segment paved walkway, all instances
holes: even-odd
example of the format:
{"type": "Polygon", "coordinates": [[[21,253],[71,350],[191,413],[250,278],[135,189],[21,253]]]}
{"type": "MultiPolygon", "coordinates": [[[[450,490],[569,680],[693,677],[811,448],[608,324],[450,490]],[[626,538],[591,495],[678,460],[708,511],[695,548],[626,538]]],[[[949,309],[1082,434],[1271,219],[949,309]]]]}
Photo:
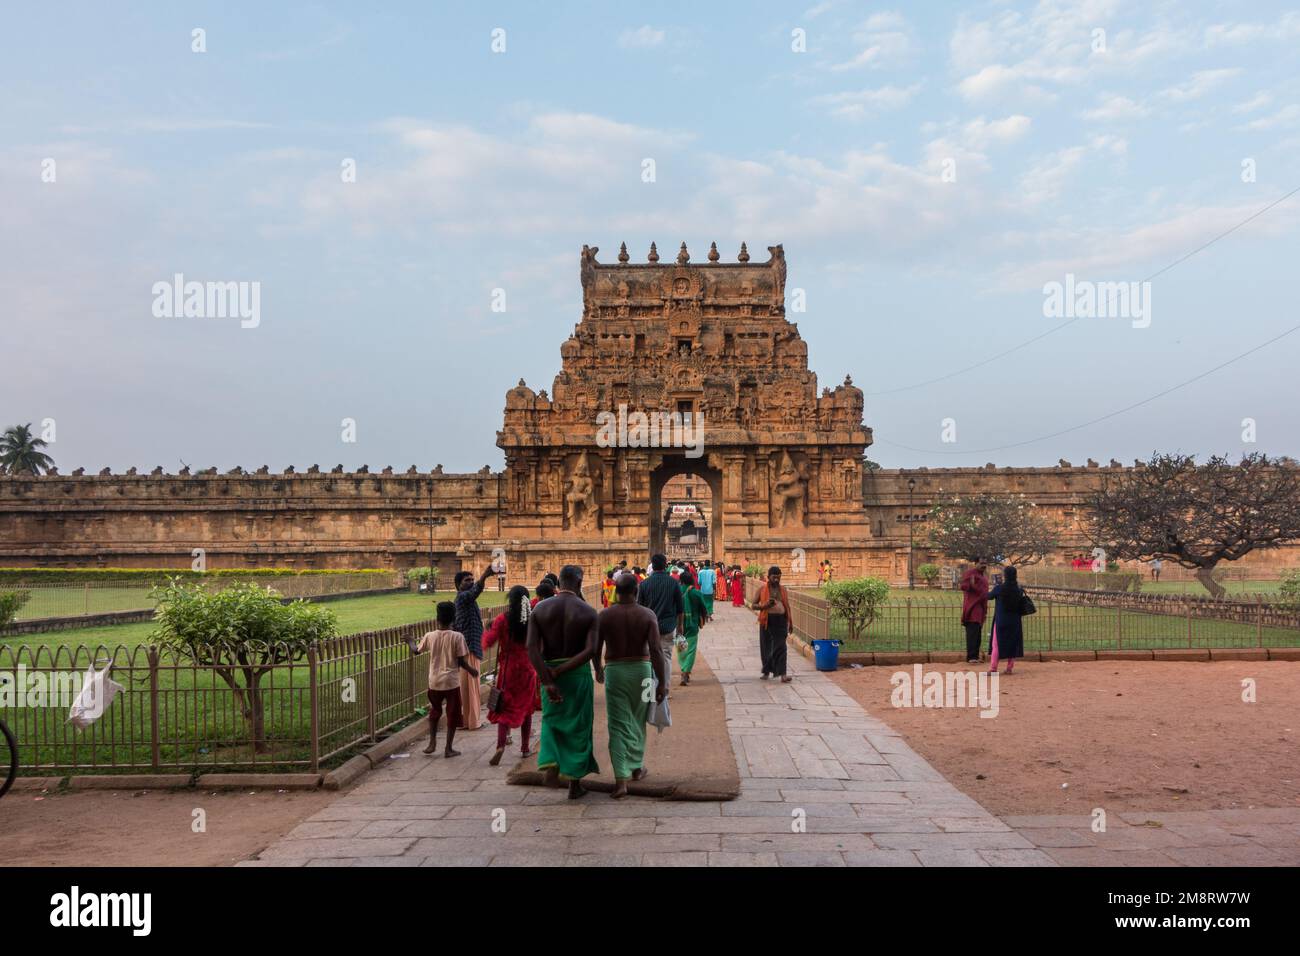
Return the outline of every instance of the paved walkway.
{"type": "MultiPolygon", "coordinates": [[[[491,768],[486,759],[495,746],[494,728],[458,735],[459,759],[425,758],[418,747],[384,767],[244,865],[746,865],[989,866],[1117,863],[1107,848],[1130,850],[1122,862],[1172,864],[1206,865],[1219,848],[1235,849],[1236,862],[1281,862],[1286,854],[1223,830],[1164,828],[1128,825],[1142,821],[1113,821],[1111,830],[1146,841],[1135,846],[1089,832],[1086,818],[1028,818],[1000,821],[946,780],[887,726],[796,653],[789,656],[793,683],[761,682],[755,619],[750,611],[723,606],[701,638],[701,651],[724,687],[728,724],[743,786],[739,799],[728,802],[669,802],[632,797],[618,802],[598,793],[570,802],[564,792],[506,785],[506,766],[491,768]]],[[[1282,836],[1300,847],[1300,814],[1293,820],[1270,822],[1282,836]]]]}

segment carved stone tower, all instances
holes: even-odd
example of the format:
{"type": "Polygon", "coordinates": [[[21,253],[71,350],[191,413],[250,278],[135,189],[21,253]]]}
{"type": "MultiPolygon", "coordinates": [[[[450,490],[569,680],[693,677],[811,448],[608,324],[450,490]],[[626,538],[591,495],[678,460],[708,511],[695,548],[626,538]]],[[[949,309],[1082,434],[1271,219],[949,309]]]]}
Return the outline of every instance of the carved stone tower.
{"type": "Polygon", "coordinates": [[[713,495],[711,539],[713,557],[786,564],[793,548],[862,548],[870,534],[862,499],[863,457],[872,435],[863,424],[863,394],[850,380],[819,394],[797,326],[785,318],[786,265],[782,246],[771,246],[767,262],[751,263],[744,244],[737,263],[721,263],[715,245],[705,263],[692,263],[684,242],[674,262],[661,262],[653,244],[646,264],[631,264],[624,245],[615,265],[596,262],[597,248],[583,246],[580,262],[584,315],[561,349],[562,366],[549,396],[520,384],[507,393],[504,426],[496,441],[507,457],[500,528],[504,538],[537,544],[589,568],[619,557],[637,558],[663,545],[660,493],[668,478],[688,472],[705,478],[713,495]],[[700,425],[701,450],[673,440],[680,432],[639,434],[620,427],[639,413],[654,421],[700,425]],[[617,420],[614,441],[601,424],[617,420]]]}

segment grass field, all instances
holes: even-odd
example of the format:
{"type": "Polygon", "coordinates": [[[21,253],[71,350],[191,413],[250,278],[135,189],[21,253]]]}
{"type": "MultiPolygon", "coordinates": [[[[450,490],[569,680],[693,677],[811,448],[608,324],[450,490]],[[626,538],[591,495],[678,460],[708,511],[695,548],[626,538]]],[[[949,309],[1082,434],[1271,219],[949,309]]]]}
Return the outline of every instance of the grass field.
{"type": "MultiPolygon", "coordinates": [[[[453,599],[452,592],[438,591],[433,596],[408,592],[334,601],[323,604],[338,616],[338,634],[347,634],[386,628],[436,617],[435,606],[438,601],[453,599]]],[[[19,635],[1,639],[5,644],[53,647],[63,645],[113,646],[119,644],[132,647],[149,643],[149,637],[155,626],[152,620],[134,623],[70,629],[44,633],[19,635]]],[[[480,606],[493,606],[504,602],[504,593],[485,590],[479,600],[480,606]]]]}
{"type": "MultiPolygon", "coordinates": [[[[1024,620],[1025,650],[1102,650],[1205,647],[1235,648],[1300,646],[1300,630],[1255,625],[1193,617],[1190,621],[1183,615],[1165,615],[1107,608],[1073,606],[1038,599],[1039,613],[1024,620]]],[[[961,593],[956,591],[892,589],[888,601],[863,637],[843,645],[843,651],[965,651],[964,634],[960,621],[961,593]]],[[[843,640],[848,633],[843,621],[833,620],[830,635],[843,640]]],[[[986,623],[983,640],[987,648],[989,628],[986,623]]]]}
{"type": "Polygon", "coordinates": [[[150,587],[128,586],[78,586],[24,587],[30,597],[18,612],[16,619],[22,621],[53,617],[68,617],[152,608],[155,604],[150,587]]]}
{"type": "MultiPolygon", "coordinates": [[[[1195,596],[1209,597],[1208,591],[1197,581],[1152,581],[1148,578],[1142,581],[1141,593],[1164,594],[1184,594],[1195,596]]],[[[1230,595],[1247,594],[1277,594],[1281,581],[1275,578],[1266,580],[1232,580],[1220,582],[1230,595]]]]}
{"type": "MultiPolygon", "coordinates": [[[[67,706],[5,706],[0,713],[19,740],[21,774],[37,774],[44,768],[76,767],[83,771],[150,768],[152,724],[159,726],[159,769],[224,768],[253,769],[248,727],[228,686],[210,669],[196,667],[179,655],[164,651],[157,673],[157,707],[152,704],[150,668],[142,645],[148,645],[153,622],[32,634],[4,642],[0,657],[10,667],[20,644],[52,654],[59,648],[68,648],[54,659],[43,655],[39,666],[66,671],[77,680],[98,647],[117,648],[113,677],[127,687],[98,722],[80,732],[67,723],[67,706]]],[[[360,645],[320,664],[316,680],[321,754],[348,747],[369,733],[369,699],[373,699],[376,728],[411,717],[411,695],[423,693],[424,660],[413,658],[401,642],[369,651],[360,645]],[[374,687],[365,678],[368,664],[374,667],[374,687]]],[[[264,767],[302,765],[310,758],[311,680],[307,663],[279,667],[262,682],[269,753],[255,758],[264,767]]],[[[328,607],[338,615],[340,635],[379,630],[433,619],[436,601],[451,599],[450,591],[428,595],[401,593],[329,602],[328,607]]],[[[503,604],[504,593],[485,591],[478,601],[483,608],[503,604]]],[[[483,666],[490,673],[495,650],[483,666]]],[[[338,763],[348,751],[326,763],[338,763]]]]}

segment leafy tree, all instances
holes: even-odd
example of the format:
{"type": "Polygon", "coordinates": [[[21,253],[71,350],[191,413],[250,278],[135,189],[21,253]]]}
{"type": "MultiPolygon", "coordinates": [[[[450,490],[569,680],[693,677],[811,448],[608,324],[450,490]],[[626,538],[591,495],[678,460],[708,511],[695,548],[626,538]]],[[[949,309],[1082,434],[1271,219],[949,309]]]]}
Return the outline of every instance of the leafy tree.
{"type": "Polygon", "coordinates": [[[873,577],[863,577],[827,584],[822,591],[822,597],[827,601],[832,615],[844,621],[847,627],[850,641],[856,641],[875,619],[878,608],[888,598],[889,586],[885,580],[873,577]]]}
{"type": "Polygon", "coordinates": [[[16,617],[17,613],[30,599],[30,591],[24,590],[14,590],[12,591],[0,591],[0,631],[8,626],[16,617]]]}
{"type": "Polygon", "coordinates": [[[238,583],[210,594],[201,583],[187,584],[175,578],[154,592],[159,601],[155,616],[156,626],[152,636],[162,643],[176,648],[201,666],[210,668],[231,688],[257,753],[268,751],[261,679],[275,666],[303,659],[312,643],[335,636],[338,627],[333,611],[301,600],[284,604],[274,590],[249,583],[238,583]]]}
{"type": "Polygon", "coordinates": [[[1293,609],[1300,609],[1300,569],[1283,573],[1281,580],[1278,602],[1282,606],[1293,609]]]}
{"type": "Polygon", "coordinates": [[[1010,497],[983,494],[937,502],[929,511],[931,546],[950,558],[970,561],[995,560],[1018,566],[1037,563],[1056,545],[1056,530],[1038,507],[1022,495],[1010,497]]]}
{"type": "Polygon", "coordinates": [[[5,430],[0,436],[0,469],[14,475],[26,474],[37,475],[47,472],[54,467],[53,459],[39,449],[48,446],[46,441],[32,434],[31,423],[24,425],[15,425],[5,430]]]}
{"type": "Polygon", "coordinates": [[[1222,456],[1213,456],[1199,466],[1191,455],[1157,453],[1145,465],[1115,476],[1106,475],[1098,492],[1092,497],[1093,542],[1107,551],[1108,558],[1145,561],[1158,557],[1195,571],[1195,576],[1214,598],[1222,598],[1228,592],[1212,575],[1221,562],[1238,560],[1253,551],[1274,548],[1286,541],[1300,538],[1300,468],[1260,453],[1245,454],[1237,465],[1222,456]]]}

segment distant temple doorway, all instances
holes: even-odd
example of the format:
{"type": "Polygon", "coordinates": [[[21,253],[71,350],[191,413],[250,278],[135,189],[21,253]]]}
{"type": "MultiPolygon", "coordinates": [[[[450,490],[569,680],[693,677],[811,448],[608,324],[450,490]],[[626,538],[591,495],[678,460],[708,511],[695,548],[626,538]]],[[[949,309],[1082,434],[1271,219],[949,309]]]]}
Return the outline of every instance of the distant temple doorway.
{"type": "Polygon", "coordinates": [[[723,544],[722,521],[722,473],[706,465],[699,459],[689,459],[681,456],[668,458],[651,473],[650,492],[650,552],[699,561],[706,558],[721,557],[723,544]]]}

